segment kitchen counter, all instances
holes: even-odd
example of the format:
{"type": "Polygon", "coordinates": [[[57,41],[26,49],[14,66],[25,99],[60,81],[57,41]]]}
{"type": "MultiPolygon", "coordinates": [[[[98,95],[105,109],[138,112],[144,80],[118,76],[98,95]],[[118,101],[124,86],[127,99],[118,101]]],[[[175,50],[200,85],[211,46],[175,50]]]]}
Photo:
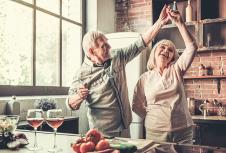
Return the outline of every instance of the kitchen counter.
{"type": "MultiPolygon", "coordinates": [[[[54,136],[53,132],[48,132],[38,131],[37,134],[37,142],[38,146],[40,146],[44,149],[37,151],[29,151],[26,147],[22,148],[21,148],[16,152],[19,153],[49,153],[48,150],[49,148],[50,150],[53,146],[53,141],[54,136]]],[[[57,133],[56,140],[56,145],[64,150],[63,151],[62,153],[72,153],[71,146],[70,148],[71,141],[72,143],[75,139],[77,137],[73,134],[69,134],[57,133]]],[[[23,133],[24,133],[28,139],[29,143],[27,146],[31,145],[32,147],[34,143],[34,133],[33,131],[25,130],[19,130],[16,132],[23,133]]],[[[5,153],[13,153],[16,151],[4,150],[2,151],[5,153]]],[[[1,149],[0,152],[1,153],[1,149]]]]}
{"type": "Polygon", "coordinates": [[[195,126],[194,127],[194,139],[196,144],[202,145],[213,146],[222,147],[226,147],[226,140],[225,142],[226,134],[226,117],[224,116],[206,116],[205,119],[203,115],[194,115],[196,116],[192,116],[195,126]]]}
{"type": "MultiPolygon", "coordinates": [[[[29,151],[26,147],[18,149],[16,152],[19,153],[49,153],[48,150],[49,148],[50,150],[53,146],[53,142],[54,134],[51,132],[38,131],[37,134],[37,142],[38,146],[40,146],[44,149],[37,151],[29,151]]],[[[71,147],[71,143],[76,141],[80,136],[79,134],[71,134],[61,133],[57,133],[56,140],[56,145],[61,148],[62,148],[62,152],[59,153],[74,153],[71,147]]],[[[152,143],[154,142],[150,140],[141,139],[137,140],[135,140],[124,138],[117,138],[117,141],[128,142],[126,143],[131,143],[137,146],[138,150],[136,153],[140,153],[150,147],[154,147],[159,144],[152,143]]],[[[18,130],[15,132],[24,133],[28,139],[30,144],[26,146],[32,145],[31,146],[34,144],[34,133],[33,131],[23,130],[18,130]]],[[[15,151],[7,149],[0,149],[0,153],[15,153],[15,151]]]]}
{"type": "Polygon", "coordinates": [[[157,145],[158,143],[155,144],[158,146],[152,147],[151,147],[144,152],[142,153],[226,153],[226,148],[214,147],[207,146],[193,145],[184,144],[182,145],[170,143],[159,143],[159,145],[157,145]]]}
{"type": "Polygon", "coordinates": [[[192,117],[193,121],[196,123],[203,123],[218,124],[226,124],[226,117],[224,116],[206,116],[205,119],[203,115],[195,115],[193,116],[192,117]]]}
{"type": "MultiPolygon", "coordinates": [[[[138,139],[134,140],[125,138],[115,138],[130,143],[137,145],[138,151],[135,152],[138,153],[153,153],[157,152],[166,153],[190,153],[190,152],[194,153],[207,152],[211,152],[226,153],[226,148],[212,147],[207,146],[189,145],[181,145],[170,143],[158,143],[151,141],[153,140],[138,139]]],[[[56,139],[56,144],[63,149],[61,153],[73,153],[73,152],[70,146],[71,142],[73,142],[77,139],[78,139],[79,135],[71,134],[66,134],[58,133],[56,139]]],[[[34,152],[37,153],[48,153],[48,151],[47,150],[53,146],[53,133],[49,132],[38,132],[37,134],[37,138],[38,146],[42,146],[43,148],[42,150],[34,152]]],[[[24,133],[28,138],[31,146],[32,144],[33,146],[34,137],[34,133],[31,131],[22,131],[20,130],[16,132],[24,133]]],[[[26,146],[25,148],[20,148],[20,149],[16,151],[18,153],[34,153],[31,151],[27,150],[26,146]]],[[[0,149],[0,153],[14,153],[16,152],[6,149],[2,149],[1,151],[0,149]]]]}

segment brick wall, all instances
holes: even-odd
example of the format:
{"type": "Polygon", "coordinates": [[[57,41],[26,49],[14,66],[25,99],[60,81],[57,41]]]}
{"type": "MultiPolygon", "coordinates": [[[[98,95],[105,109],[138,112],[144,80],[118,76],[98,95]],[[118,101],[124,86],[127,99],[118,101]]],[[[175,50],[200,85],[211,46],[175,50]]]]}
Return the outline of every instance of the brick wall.
{"type": "Polygon", "coordinates": [[[152,26],[151,13],[151,0],[116,0],[116,30],[117,32],[128,31],[142,32],[146,30],[151,24],[152,26]]]}
{"type": "MultiPolygon", "coordinates": [[[[226,104],[226,79],[219,79],[220,83],[220,93],[218,93],[218,86],[217,88],[218,79],[188,79],[190,80],[185,80],[185,86],[186,92],[188,97],[192,97],[198,99],[207,99],[207,98],[211,101],[214,99],[220,100],[226,104]]],[[[224,74],[226,74],[226,52],[224,51],[210,51],[212,52],[208,52],[198,53],[193,61],[191,66],[188,70],[186,74],[186,76],[198,76],[199,68],[200,64],[202,64],[207,67],[210,67],[210,71],[211,70],[213,75],[220,75],[220,69],[223,62],[223,66],[224,74]]]]}
{"type": "MultiPolygon", "coordinates": [[[[129,31],[133,31],[143,33],[152,23],[151,0],[116,0],[116,32],[129,31]]],[[[186,92],[188,97],[191,97],[197,99],[209,99],[210,101],[215,98],[221,101],[226,105],[226,79],[220,79],[220,93],[218,93],[217,84],[217,79],[190,79],[185,81],[185,86],[186,92]]],[[[220,71],[221,61],[224,65],[224,74],[226,74],[226,51],[214,51],[208,52],[198,53],[193,62],[186,74],[188,76],[198,76],[198,68],[202,63],[206,66],[211,66],[213,71],[212,70],[213,75],[219,75],[220,71]]]]}

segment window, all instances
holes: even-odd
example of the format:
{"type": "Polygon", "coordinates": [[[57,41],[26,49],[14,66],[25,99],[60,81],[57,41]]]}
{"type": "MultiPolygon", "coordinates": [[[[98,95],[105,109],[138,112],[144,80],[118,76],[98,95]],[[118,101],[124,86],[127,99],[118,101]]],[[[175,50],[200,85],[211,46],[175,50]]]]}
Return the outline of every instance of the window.
{"type": "Polygon", "coordinates": [[[0,0],[0,71],[0,96],[21,95],[60,95],[67,94],[68,88],[72,80],[73,75],[80,66],[82,62],[82,52],[81,43],[83,32],[85,28],[83,22],[84,0],[0,0]]]}

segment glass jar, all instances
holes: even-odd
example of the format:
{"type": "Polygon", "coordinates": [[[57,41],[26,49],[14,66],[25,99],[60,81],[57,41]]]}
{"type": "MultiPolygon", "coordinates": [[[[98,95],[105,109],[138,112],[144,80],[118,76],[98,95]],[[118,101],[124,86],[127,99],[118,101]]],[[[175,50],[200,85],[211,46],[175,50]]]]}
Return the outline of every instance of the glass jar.
{"type": "Polygon", "coordinates": [[[207,69],[206,68],[202,63],[199,67],[199,76],[202,76],[207,75],[207,69]]]}
{"type": "Polygon", "coordinates": [[[187,98],[188,106],[189,111],[191,115],[195,115],[195,99],[193,98],[187,98]]]}

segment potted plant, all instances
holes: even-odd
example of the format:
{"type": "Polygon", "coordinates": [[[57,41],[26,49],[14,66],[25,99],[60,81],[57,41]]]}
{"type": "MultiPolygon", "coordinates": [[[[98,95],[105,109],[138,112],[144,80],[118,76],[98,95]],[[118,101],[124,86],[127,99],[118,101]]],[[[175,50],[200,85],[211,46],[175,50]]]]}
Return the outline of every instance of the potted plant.
{"type": "Polygon", "coordinates": [[[54,99],[50,98],[40,98],[42,99],[37,99],[36,102],[36,107],[37,109],[41,109],[45,112],[51,109],[56,109],[56,103],[54,99]]]}

